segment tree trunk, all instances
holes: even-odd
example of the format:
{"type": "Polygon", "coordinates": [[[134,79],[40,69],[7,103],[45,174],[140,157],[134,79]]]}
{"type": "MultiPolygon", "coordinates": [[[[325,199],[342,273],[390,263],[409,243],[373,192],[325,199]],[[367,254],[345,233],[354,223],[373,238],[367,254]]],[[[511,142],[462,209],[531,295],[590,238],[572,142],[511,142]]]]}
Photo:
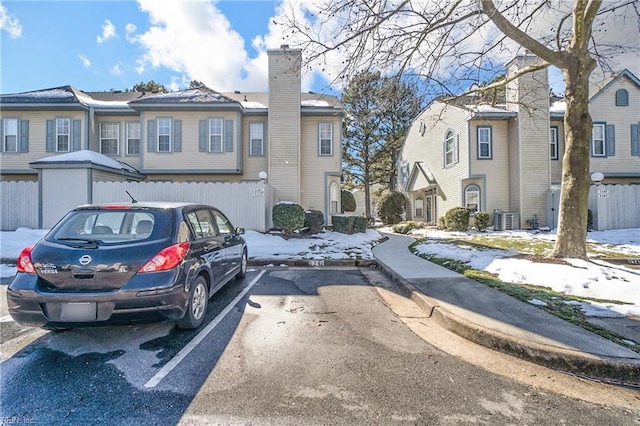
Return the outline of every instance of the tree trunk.
{"type": "Polygon", "coordinates": [[[365,215],[368,219],[372,217],[371,212],[370,192],[369,173],[370,175],[369,170],[367,166],[365,166],[363,177],[364,188],[365,192],[365,215]]]}
{"type": "Polygon", "coordinates": [[[594,61],[589,57],[581,60],[575,58],[563,72],[566,87],[565,92],[566,109],[564,118],[565,136],[565,148],[563,160],[562,181],[558,224],[556,244],[550,257],[587,259],[586,240],[588,209],[588,200],[590,185],[589,163],[590,159],[590,144],[592,128],[592,120],[589,113],[589,76],[593,67],[584,61],[594,61]]]}

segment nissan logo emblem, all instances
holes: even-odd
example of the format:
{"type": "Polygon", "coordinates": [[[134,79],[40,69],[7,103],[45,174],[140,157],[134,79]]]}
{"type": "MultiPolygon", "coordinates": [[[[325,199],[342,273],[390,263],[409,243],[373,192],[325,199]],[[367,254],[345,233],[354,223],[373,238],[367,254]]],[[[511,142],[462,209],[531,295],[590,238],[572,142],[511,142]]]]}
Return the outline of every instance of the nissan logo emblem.
{"type": "Polygon", "coordinates": [[[87,255],[83,255],[85,256],[80,257],[79,261],[81,265],[85,265],[89,264],[92,260],[91,256],[87,255]]]}

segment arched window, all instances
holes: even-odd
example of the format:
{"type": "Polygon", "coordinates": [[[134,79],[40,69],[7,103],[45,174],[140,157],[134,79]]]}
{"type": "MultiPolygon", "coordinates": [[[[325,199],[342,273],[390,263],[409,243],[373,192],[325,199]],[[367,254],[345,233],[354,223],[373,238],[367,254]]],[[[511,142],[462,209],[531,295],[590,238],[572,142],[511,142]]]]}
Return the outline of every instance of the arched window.
{"type": "Polygon", "coordinates": [[[476,212],[480,211],[481,206],[480,205],[480,188],[476,185],[468,185],[465,190],[465,207],[469,209],[472,214],[476,212]]]}
{"type": "Polygon", "coordinates": [[[414,201],[414,217],[423,217],[424,213],[424,201],[422,197],[416,197],[414,201]]]}
{"type": "Polygon", "coordinates": [[[457,142],[456,138],[452,130],[448,130],[445,136],[445,139],[442,146],[442,167],[445,168],[452,165],[458,161],[457,142]]]}
{"type": "Polygon", "coordinates": [[[338,184],[336,182],[332,182],[330,186],[330,195],[331,209],[331,213],[340,213],[338,208],[339,204],[339,199],[340,193],[338,184]]]}
{"type": "Polygon", "coordinates": [[[618,89],[616,92],[616,99],[615,97],[616,106],[628,106],[629,104],[629,98],[628,91],[625,89],[618,89]]]}

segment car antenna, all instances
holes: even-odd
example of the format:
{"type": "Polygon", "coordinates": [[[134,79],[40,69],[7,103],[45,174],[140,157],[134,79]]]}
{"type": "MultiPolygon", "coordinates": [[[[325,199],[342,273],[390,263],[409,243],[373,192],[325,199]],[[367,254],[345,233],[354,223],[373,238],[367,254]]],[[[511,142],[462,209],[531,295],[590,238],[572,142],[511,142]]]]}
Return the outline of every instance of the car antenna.
{"type": "Polygon", "coordinates": [[[133,203],[137,203],[137,200],[127,191],[129,190],[125,190],[125,191],[130,198],[131,198],[131,202],[133,203]]]}

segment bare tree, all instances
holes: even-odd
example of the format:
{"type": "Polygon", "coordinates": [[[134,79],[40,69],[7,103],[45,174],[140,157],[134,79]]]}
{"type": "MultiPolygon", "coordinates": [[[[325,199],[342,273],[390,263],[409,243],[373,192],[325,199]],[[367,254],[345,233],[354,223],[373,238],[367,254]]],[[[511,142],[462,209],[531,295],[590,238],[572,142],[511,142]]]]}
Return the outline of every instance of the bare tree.
{"type": "MultiPolygon", "coordinates": [[[[565,142],[558,233],[552,257],[586,258],[586,240],[589,186],[589,147],[592,125],[588,109],[589,91],[589,78],[598,65],[605,72],[611,71],[611,58],[625,52],[638,51],[637,30],[630,35],[615,30],[625,20],[640,23],[637,0],[577,0],[572,3],[559,0],[451,0],[447,2],[421,0],[335,0],[306,9],[301,14],[291,10],[284,22],[286,43],[303,48],[307,55],[307,67],[328,69],[334,64],[333,82],[347,81],[361,69],[380,70],[389,74],[415,75],[432,96],[463,93],[478,82],[490,80],[505,71],[501,64],[514,55],[516,49],[520,46],[544,60],[543,66],[553,65],[561,70],[565,83],[565,142]]],[[[516,76],[507,76],[502,83],[512,80],[516,76]]]]}

